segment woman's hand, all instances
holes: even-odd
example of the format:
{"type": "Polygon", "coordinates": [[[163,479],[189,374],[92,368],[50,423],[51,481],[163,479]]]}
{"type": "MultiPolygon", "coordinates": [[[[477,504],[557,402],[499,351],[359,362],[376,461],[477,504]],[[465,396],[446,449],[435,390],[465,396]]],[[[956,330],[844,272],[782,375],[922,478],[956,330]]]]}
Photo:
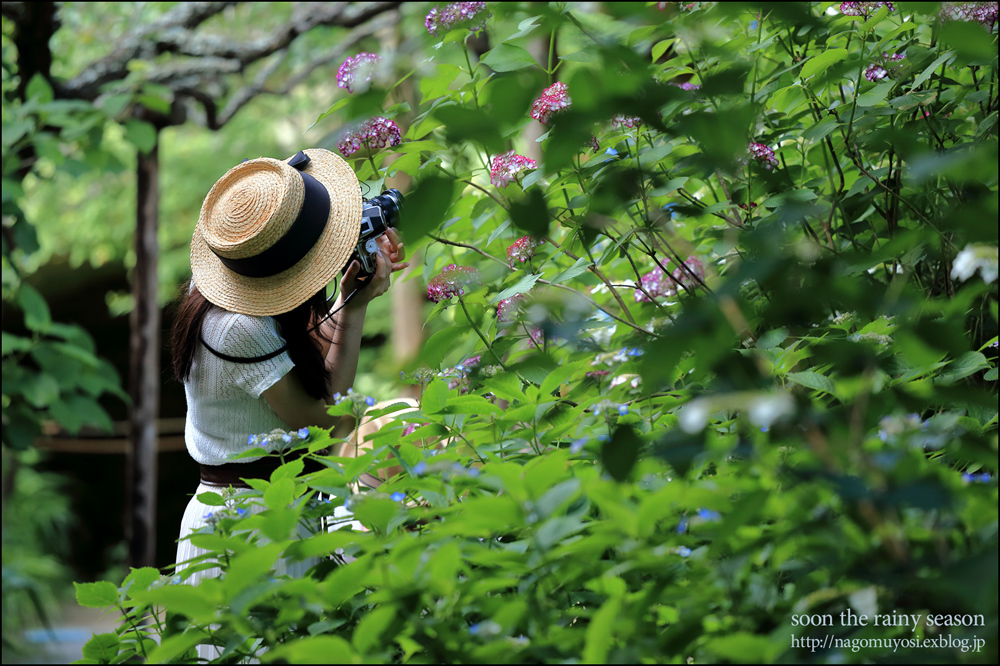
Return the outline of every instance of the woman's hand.
{"type": "Polygon", "coordinates": [[[357,279],[361,264],[356,260],[352,261],[341,281],[341,298],[346,298],[356,289],[361,288],[346,307],[350,309],[364,307],[375,298],[385,293],[389,289],[391,273],[407,268],[409,264],[405,260],[405,249],[397,234],[393,228],[388,228],[385,234],[376,239],[377,249],[375,274],[367,279],[367,285],[357,279]]]}

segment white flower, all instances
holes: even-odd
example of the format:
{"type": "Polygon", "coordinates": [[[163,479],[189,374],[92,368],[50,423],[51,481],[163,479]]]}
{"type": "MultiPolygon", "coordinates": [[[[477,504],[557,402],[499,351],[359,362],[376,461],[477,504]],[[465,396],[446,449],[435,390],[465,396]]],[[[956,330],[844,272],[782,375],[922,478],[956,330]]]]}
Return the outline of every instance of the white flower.
{"type": "Polygon", "coordinates": [[[998,248],[994,246],[967,244],[965,248],[956,256],[951,273],[951,278],[966,282],[978,269],[984,281],[988,284],[996,281],[998,277],[998,248]]]}
{"type": "Polygon", "coordinates": [[[698,398],[685,405],[678,413],[679,424],[682,430],[689,434],[696,434],[704,429],[706,425],[710,411],[710,404],[708,400],[703,398],[698,398]]]}
{"type": "Polygon", "coordinates": [[[752,423],[759,426],[768,428],[781,417],[791,414],[794,410],[795,406],[794,400],[789,393],[775,393],[756,397],[749,402],[748,409],[748,416],[752,423]]]}

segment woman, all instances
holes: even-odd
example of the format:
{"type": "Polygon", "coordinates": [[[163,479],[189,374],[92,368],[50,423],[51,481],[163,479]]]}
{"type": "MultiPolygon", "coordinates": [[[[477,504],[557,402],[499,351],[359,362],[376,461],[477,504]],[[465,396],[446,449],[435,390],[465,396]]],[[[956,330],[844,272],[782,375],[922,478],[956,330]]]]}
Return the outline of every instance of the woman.
{"type": "MultiPolygon", "coordinates": [[[[404,247],[393,229],[378,239],[377,271],[366,281],[359,278],[360,262],[350,259],[358,241],[362,210],[361,190],[355,173],[343,159],[327,150],[311,148],[285,161],[268,158],[247,160],[226,172],[205,197],[191,245],[192,281],[173,328],[174,375],[184,383],[187,402],[185,440],[189,453],[199,463],[202,481],[184,513],[176,562],[183,563],[204,552],[184,538],[208,523],[212,508],[200,502],[196,495],[228,487],[247,488],[242,478],[267,478],[276,466],[270,458],[248,458],[229,463],[230,456],[252,448],[247,436],[276,429],[295,430],[312,425],[333,430],[334,437],[346,437],[353,427],[353,419],[330,417],[326,407],[335,393],[345,394],[354,382],[367,304],[390,288],[390,274],[406,267],[404,247]],[[341,272],[339,292],[332,311],[324,295],[327,285],[341,272]]],[[[192,584],[219,573],[217,568],[193,573],[187,580],[192,584]]],[[[301,574],[294,566],[280,561],[278,573],[301,574]]]]}

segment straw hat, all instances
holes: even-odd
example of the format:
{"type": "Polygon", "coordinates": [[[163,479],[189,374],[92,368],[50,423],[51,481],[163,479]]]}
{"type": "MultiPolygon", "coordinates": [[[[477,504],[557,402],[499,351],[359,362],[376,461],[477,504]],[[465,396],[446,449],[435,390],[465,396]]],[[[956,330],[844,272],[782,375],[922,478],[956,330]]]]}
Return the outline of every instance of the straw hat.
{"type": "Polygon", "coordinates": [[[246,161],[232,168],[216,182],[204,200],[191,243],[191,266],[195,285],[210,302],[232,312],[258,316],[268,316],[290,311],[326,287],[345,265],[356,246],[360,231],[362,200],[358,178],[342,157],[321,148],[302,151],[285,161],[264,157],[246,161]]]}

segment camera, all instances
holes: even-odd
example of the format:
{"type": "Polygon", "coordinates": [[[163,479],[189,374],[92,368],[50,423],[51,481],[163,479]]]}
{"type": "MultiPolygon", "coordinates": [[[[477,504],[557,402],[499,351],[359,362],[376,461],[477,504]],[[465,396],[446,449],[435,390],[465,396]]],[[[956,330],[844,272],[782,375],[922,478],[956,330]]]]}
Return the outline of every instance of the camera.
{"type": "MultiPolygon", "coordinates": [[[[361,225],[358,242],[350,260],[357,259],[360,265],[359,277],[374,275],[377,267],[377,246],[376,239],[384,233],[388,227],[394,227],[398,225],[399,213],[404,197],[398,190],[393,188],[385,191],[381,194],[371,199],[363,199],[361,225]]],[[[349,260],[346,265],[351,265],[349,260]]]]}

